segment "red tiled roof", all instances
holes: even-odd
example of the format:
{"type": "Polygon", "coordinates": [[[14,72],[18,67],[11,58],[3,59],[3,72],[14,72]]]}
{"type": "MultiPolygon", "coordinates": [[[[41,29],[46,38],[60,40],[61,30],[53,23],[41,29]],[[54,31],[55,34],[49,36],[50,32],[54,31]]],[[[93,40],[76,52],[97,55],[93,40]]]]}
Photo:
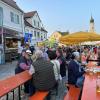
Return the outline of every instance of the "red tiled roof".
{"type": "Polygon", "coordinates": [[[7,4],[16,9],[22,12],[23,12],[18,6],[14,0],[0,0],[7,4]]]}
{"type": "Polygon", "coordinates": [[[37,11],[34,11],[26,13],[24,15],[25,18],[30,18],[34,16],[35,14],[36,12],[37,14],[37,11]]]}

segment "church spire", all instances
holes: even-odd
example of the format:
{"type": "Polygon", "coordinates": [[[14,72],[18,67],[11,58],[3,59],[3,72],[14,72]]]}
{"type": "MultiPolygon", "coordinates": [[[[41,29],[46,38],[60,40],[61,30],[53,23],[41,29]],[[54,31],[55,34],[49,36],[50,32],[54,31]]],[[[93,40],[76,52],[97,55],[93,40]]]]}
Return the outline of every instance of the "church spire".
{"type": "Polygon", "coordinates": [[[93,18],[91,14],[91,16],[90,23],[94,23],[94,19],[93,18]]]}
{"type": "Polygon", "coordinates": [[[94,20],[91,14],[90,25],[90,32],[94,32],[95,30],[94,24],[94,20]]]}

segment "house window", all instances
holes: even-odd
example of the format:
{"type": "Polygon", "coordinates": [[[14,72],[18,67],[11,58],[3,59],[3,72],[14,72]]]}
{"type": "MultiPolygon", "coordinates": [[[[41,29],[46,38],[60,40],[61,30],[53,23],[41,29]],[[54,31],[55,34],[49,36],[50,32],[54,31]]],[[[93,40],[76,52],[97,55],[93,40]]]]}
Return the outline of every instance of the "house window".
{"type": "Polygon", "coordinates": [[[34,19],[34,26],[36,26],[36,21],[34,19]]]}
{"type": "Polygon", "coordinates": [[[19,15],[15,14],[12,12],[10,12],[11,20],[11,22],[18,24],[19,24],[19,15]]]}
{"type": "Polygon", "coordinates": [[[46,38],[45,35],[44,33],[44,38],[46,38]]]}
{"type": "Polygon", "coordinates": [[[45,34],[45,39],[47,39],[47,34],[45,34]]]}
{"type": "Polygon", "coordinates": [[[40,38],[40,32],[37,32],[37,37],[40,38]]]}
{"type": "Polygon", "coordinates": [[[14,22],[14,13],[12,12],[10,13],[11,17],[11,22],[14,22]]]}
{"type": "Polygon", "coordinates": [[[34,31],[34,37],[36,37],[36,31],[34,31]]]}
{"type": "Polygon", "coordinates": [[[19,16],[18,15],[14,15],[16,16],[16,24],[19,24],[19,16]]]}
{"type": "Polygon", "coordinates": [[[38,23],[38,28],[39,26],[39,21],[38,23]]]}

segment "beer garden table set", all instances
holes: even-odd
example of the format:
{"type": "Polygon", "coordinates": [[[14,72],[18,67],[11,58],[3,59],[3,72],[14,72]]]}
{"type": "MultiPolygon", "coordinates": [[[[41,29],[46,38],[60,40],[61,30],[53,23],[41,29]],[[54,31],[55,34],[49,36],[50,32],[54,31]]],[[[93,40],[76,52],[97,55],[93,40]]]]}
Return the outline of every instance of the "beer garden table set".
{"type": "Polygon", "coordinates": [[[87,64],[87,68],[86,66],[85,71],[86,71],[84,83],[83,87],[82,96],[81,100],[100,100],[100,66],[96,66],[96,65],[93,66],[92,64],[90,68],[90,65],[89,68],[87,64]]]}

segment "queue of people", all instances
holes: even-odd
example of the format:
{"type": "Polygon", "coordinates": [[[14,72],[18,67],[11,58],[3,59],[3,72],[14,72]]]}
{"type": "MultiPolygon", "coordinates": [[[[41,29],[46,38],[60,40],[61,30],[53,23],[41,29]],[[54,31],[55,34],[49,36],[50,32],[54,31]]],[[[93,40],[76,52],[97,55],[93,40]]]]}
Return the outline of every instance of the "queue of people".
{"type": "Polygon", "coordinates": [[[84,68],[88,62],[88,60],[94,59],[98,59],[99,61],[100,55],[100,49],[96,47],[95,48],[85,47],[74,47],[74,46],[58,48],[38,48],[39,49],[32,48],[30,49],[29,45],[26,45],[26,47],[24,47],[20,55],[17,66],[15,70],[15,74],[17,74],[26,70],[30,70],[29,71],[32,76],[32,79],[25,83],[24,86],[25,87],[24,92],[29,94],[30,96],[34,94],[36,90],[43,91],[50,91],[48,96],[47,96],[46,100],[63,100],[64,97],[67,92],[66,84],[72,84],[79,88],[83,89],[82,88],[84,81],[84,72],[85,74],[84,68]],[[94,57],[96,58],[93,58],[94,57]]]}

